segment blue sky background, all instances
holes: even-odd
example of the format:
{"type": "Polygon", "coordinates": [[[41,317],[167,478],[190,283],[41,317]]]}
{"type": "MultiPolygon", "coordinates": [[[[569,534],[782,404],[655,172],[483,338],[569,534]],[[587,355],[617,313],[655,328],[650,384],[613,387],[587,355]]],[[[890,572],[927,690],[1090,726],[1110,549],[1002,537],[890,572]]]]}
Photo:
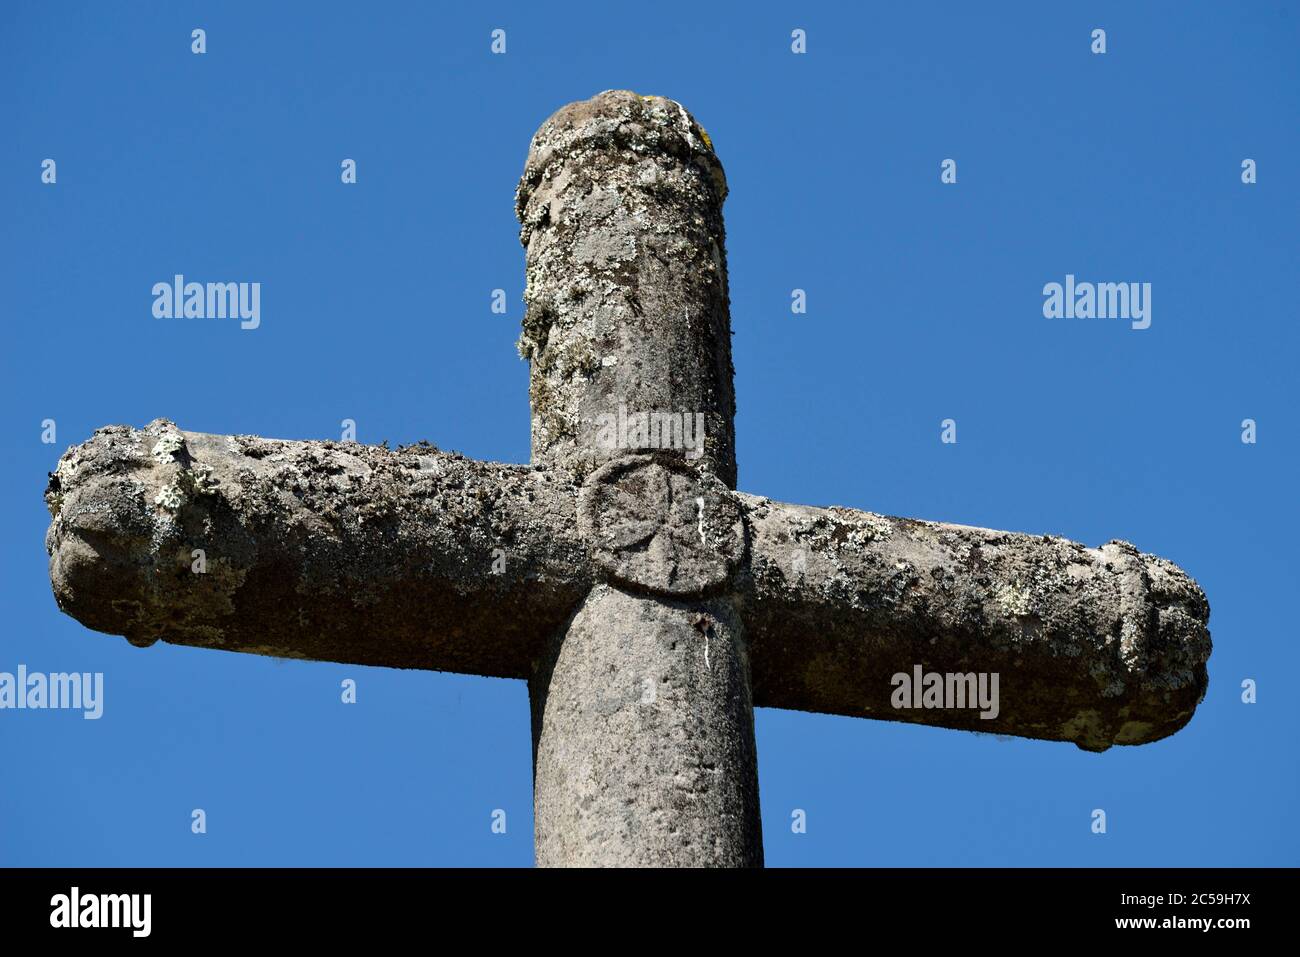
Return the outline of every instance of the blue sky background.
{"type": "Polygon", "coordinates": [[[329,4],[3,3],[0,13],[0,261],[4,289],[0,499],[0,670],[105,672],[105,715],[0,710],[0,865],[531,865],[529,708],[523,682],[297,662],[159,645],[141,651],[59,614],[48,585],[43,486],[60,453],[102,425],[170,417],[186,430],[338,439],[341,419],[355,418],[361,442],[428,440],[474,457],[524,462],[528,455],[527,365],[515,356],[524,275],[512,197],[532,132],[558,106],[614,87],[680,99],[710,132],[730,181],[727,217],[741,489],[783,500],[1067,536],[1095,546],[1118,536],[1180,563],[1204,586],[1213,610],[1209,694],[1189,726],[1169,740],[1095,755],[1061,744],[764,709],[756,714],[765,839],[769,865],[1297,865],[1296,673],[1297,287],[1300,283],[1300,6],[1291,3],[849,4],[329,4]],[[153,319],[150,286],[179,272],[195,279],[262,282],[262,325],[153,319]],[[1064,277],[1153,283],[1153,325],[1043,318],[1041,288],[1064,277]],[[357,185],[339,183],[342,158],[358,160],[357,185]],[[791,315],[790,290],[807,289],[808,314],[791,315]],[[344,677],[358,680],[358,704],[339,704],[344,677]],[[958,160],[958,184],[940,184],[940,161],[958,160]],[[957,420],[958,444],[940,444],[940,420],[957,420]],[[509,293],[508,316],[489,312],[495,287],[509,293]],[[208,834],[190,834],[191,809],[206,809],[208,834]],[[489,53],[490,30],[507,30],[507,54],[489,53]],[[1108,53],[1089,52],[1092,28],[1107,29],[1108,53]],[[1240,183],[1244,157],[1258,161],[1258,185],[1240,183]],[[192,28],[207,29],[208,53],[190,53],[192,28]],[[39,182],[44,158],[57,159],[58,185],[39,182]],[[1107,810],[1108,834],[1091,834],[1091,809],[1107,810]],[[789,52],[794,27],[808,31],[808,54],[789,52]],[[1259,703],[1240,703],[1245,677],[1259,681],[1259,703]],[[791,809],[807,811],[808,833],[791,834],[791,809]],[[58,444],[40,443],[44,418],[57,420],[58,444]],[[1258,420],[1258,444],[1241,443],[1245,417],[1258,420]],[[507,810],[507,834],[490,833],[494,808],[507,810]]]}

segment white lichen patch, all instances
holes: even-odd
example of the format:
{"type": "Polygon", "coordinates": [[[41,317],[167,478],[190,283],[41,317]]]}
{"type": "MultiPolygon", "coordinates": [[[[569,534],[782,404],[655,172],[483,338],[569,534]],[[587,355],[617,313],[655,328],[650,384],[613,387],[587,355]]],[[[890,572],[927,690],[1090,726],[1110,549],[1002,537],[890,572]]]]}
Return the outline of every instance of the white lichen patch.
{"type": "Polygon", "coordinates": [[[893,534],[893,526],[887,519],[874,513],[863,513],[856,528],[849,535],[849,541],[859,546],[878,541],[885,541],[891,538],[893,534]]]}
{"type": "Polygon", "coordinates": [[[152,448],[151,454],[155,461],[161,464],[168,464],[174,461],[177,454],[185,449],[185,440],[179,431],[172,431],[164,434],[152,448]]]}
{"type": "MultiPolygon", "coordinates": [[[[174,454],[178,447],[172,444],[160,450],[156,445],[153,454],[155,458],[177,466],[175,474],[171,482],[161,487],[154,498],[154,504],[169,512],[176,513],[193,496],[210,492],[220,484],[209,464],[194,462],[188,468],[176,462],[163,459],[159,456],[174,454]]],[[[179,447],[184,448],[183,438],[179,447]]]]}
{"type": "Polygon", "coordinates": [[[204,463],[194,463],[191,469],[186,472],[193,490],[200,493],[216,487],[219,483],[212,471],[211,467],[204,463]]]}
{"type": "Polygon", "coordinates": [[[1030,589],[1018,583],[1003,583],[998,586],[994,594],[994,600],[1007,613],[1016,617],[1026,617],[1034,613],[1035,605],[1030,589]]]}
{"type": "Polygon", "coordinates": [[[159,506],[165,510],[173,512],[177,511],[184,505],[184,493],[178,480],[161,488],[155,497],[154,504],[159,506]]]}
{"type": "Polygon", "coordinates": [[[68,488],[77,469],[77,463],[74,457],[74,450],[69,449],[58,461],[54,474],[56,479],[46,495],[47,508],[54,519],[60,515],[66,497],[65,493],[68,488]]]}

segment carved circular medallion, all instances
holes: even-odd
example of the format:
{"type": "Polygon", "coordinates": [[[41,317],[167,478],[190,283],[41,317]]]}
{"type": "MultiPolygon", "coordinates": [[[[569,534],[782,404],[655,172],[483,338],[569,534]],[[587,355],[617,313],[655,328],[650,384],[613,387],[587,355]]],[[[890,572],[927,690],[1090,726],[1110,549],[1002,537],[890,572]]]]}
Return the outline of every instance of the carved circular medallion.
{"type": "Polygon", "coordinates": [[[590,544],[596,563],[611,579],[623,585],[667,596],[698,596],[726,584],[745,555],[747,543],[743,511],[735,495],[713,474],[696,472],[680,457],[661,453],[628,456],[606,464],[591,475],[582,488],[579,506],[580,531],[590,544]]]}

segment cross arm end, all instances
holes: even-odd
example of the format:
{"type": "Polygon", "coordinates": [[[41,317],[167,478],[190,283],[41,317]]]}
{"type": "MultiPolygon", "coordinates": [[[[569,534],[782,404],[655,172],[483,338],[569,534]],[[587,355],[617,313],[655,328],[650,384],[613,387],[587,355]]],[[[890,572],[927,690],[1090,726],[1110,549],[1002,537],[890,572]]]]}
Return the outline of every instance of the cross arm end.
{"type": "Polygon", "coordinates": [[[1041,739],[1072,741],[1085,750],[1104,750],[1115,744],[1142,744],[1168,736],[1186,724],[1206,692],[1209,602],[1194,580],[1174,564],[1118,540],[1094,549],[1065,539],[898,518],[841,508],[808,508],[743,495],[751,531],[752,556],[743,598],[752,648],[755,704],[912,722],[1041,739]],[[955,701],[954,691],[978,693],[980,680],[997,703],[978,707],[955,701]]]}

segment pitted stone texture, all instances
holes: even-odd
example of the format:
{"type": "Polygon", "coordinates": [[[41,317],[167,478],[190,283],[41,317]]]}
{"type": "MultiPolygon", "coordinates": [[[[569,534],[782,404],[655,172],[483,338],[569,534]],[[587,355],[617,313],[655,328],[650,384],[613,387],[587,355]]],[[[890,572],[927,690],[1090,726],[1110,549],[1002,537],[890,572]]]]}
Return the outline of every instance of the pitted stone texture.
{"type": "Polygon", "coordinates": [[[590,543],[595,564],[615,582],[636,590],[675,597],[700,596],[727,585],[746,553],[746,535],[743,511],[734,494],[712,474],[694,471],[682,458],[660,453],[630,456],[605,465],[589,477],[580,495],[579,516],[581,534],[590,543]]]}
{"type": "Polygon", "coordinates": [[[607,90],[587,100],[570,103],[555,112],[535,133],[517,193],[517,204],[521,214],[539,183],[555,175],[554,164],[561,164],[581,149],[613,149],[639,154],[656,151],[699,166],[712,182],[721,201],[727,194],[725,175],[707,133],[680,103],[662,96],[641,95],[629,90],[607,90]]]}
{"type": "Polygon", "coordinates": [[[576,490],[569,475],[471,460],[422,444],[396,450],[354,443],[289,441],[188,432],[161,418],[144,429],[110,426],[64,454],[48,483],[50,579],[59,607],[92,629],[122,635],[139,646],[157,641],[276,656],[522,678],[588,591],[594,578],[576,527],[576,490]],[[195,573],[196,549],[205,553],[205,572],[195,573]]]}
{"type": "Polygon", "coordinates": [[[914,722],[1038,739],[1071,741],[1089,751],[1159,740],[1183,728],[1206,693],[1211,645],[1208,601],[1196,582],[1175,565],[1120,541],[1093,548],[1061,538],[891,517],[841,508],[814,509],[738,494],[746,509],[750,551],[738,590],[754,658],[753,691],[759,705],[914,722]],[[991,721],[968,709],[901,709],[894,706],[892,676],[918,665],[938,673],[999,672],[1001,712],[991,721]]]}
{"type": "Polygon", "coordinates": [[[561,464],[580,479],[628,450],[600,442],[602,423],[625,407],[628,415],[665,414],[702,422],[705,440],[698,466],[735,488],[734,399],[723,204],[727,189],[721,166],[701,128],[681,105],[661,97],[643,97],[627,91],[611,91],[565,107],[545,122],[534,138],[516,199],[522,242],[526,248],[527,288],[519,351],[530,363],[533,464],[561,464]]]}
{"type": "Polygon", "coordinates": [[[641,867],[760,867],[763,859],[748,650],[743,625],[729,597],[684,602],[633,595],[611,586],[597,585],[529,684],[533,720],[536,859],[538,866],[641,867]]]}

